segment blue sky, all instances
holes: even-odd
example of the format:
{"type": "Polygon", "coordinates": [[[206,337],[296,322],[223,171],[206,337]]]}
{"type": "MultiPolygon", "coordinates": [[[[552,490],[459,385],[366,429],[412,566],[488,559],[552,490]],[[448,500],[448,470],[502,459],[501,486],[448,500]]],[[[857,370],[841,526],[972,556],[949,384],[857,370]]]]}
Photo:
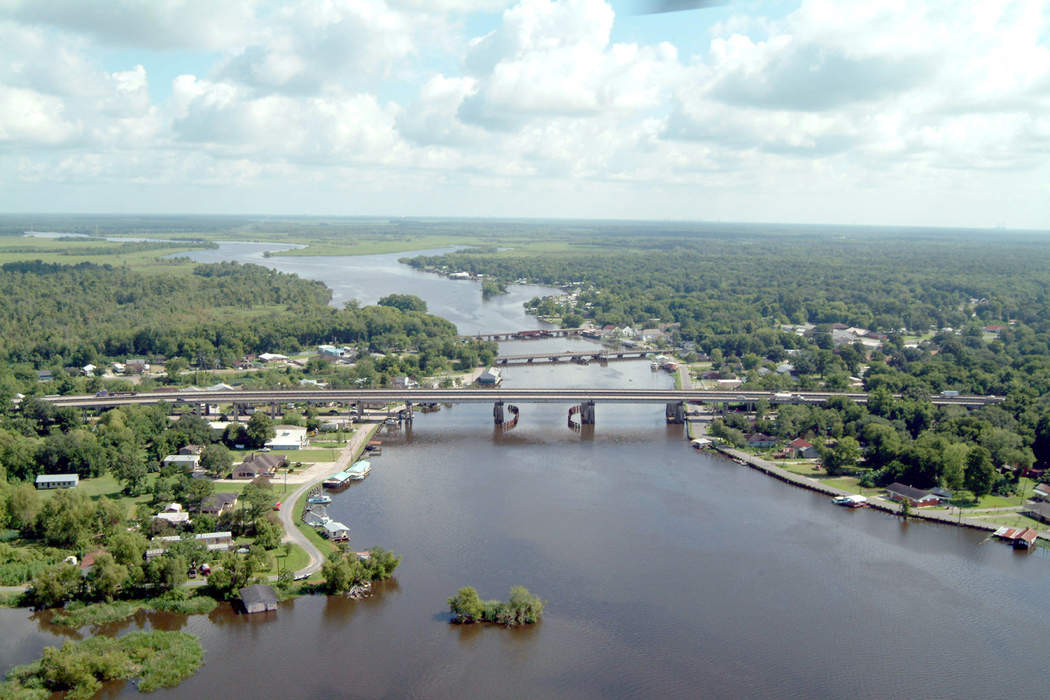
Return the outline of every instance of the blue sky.
{"type": "Polygon", "coordinates": [[[1050,228],[1050,10],[1042,0],[885,0],[877,4],[847,0],[742,1],[693,11],[638,15],[641,0],[305,0],[286,2],[255,0],[111,0],[107,2],[0,0],[0,118],[0,211],[56,211],[639,218],[1050,228]]]}

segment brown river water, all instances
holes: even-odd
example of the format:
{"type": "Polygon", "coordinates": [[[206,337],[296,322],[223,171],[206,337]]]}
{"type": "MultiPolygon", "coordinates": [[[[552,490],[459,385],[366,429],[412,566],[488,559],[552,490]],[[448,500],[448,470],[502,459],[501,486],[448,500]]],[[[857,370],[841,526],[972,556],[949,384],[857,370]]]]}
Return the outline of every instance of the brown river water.
{"type": "MultiPolygon", "coordinates": [[[[965,529],[896,519],[873,511],[835,508],[826,497],[785,485],[732,462],[690,449],[680,426],[665,426],[662,406],[598,406],[594,430],[575,433],[566,426],[567,405],[524,405],[516,428],[497,431],[488,405],[461,405],[418,416],[410,429],[384,430],[384,451],[367,479],[336,496],[329,512],[350,526],[355,549],[382,545],[404,556],[395,578],[366,601],[311,596],[284,603],[276,613],[243,617],[222,606],[208,617],[144,616],[101,632],[115,634],[142,627],[180,629],[199,636],[206,652],[204,668],[176,689],[156,692],[157,697],[361,698],[549,698],[760,697],[764,698],[1045,697],[1050,689],[1045,659],[1050,629],[1044,610],[1050,585],[1047,549],[1023,555],[965,529]],[[487,598],[505,598],[511,585],[523,584],[548,602],[543,622],[523,630],[449,625],[446,598],[468,583],[487,598]]],[[[671,387],[671,379],[641,361],[608,364],[510,368],[505,373],[507,386],[588,386],[671,387]]],[[[67,638],[24,610],[0,610],[0,666],[36,659],[42,647],[67,638]]],[[[466,309],[459,315],[513,328],[537,325],[508,304],[506,313],[466,309]]],[[[505,343],[508,352],[562,349],[576,340],[505,343]]],[[[136,696],[133,687],[118,684],[103,691],[106,696],[136,696]]],[[[440,280],[453,296],[470,285],[440,280]]]]}

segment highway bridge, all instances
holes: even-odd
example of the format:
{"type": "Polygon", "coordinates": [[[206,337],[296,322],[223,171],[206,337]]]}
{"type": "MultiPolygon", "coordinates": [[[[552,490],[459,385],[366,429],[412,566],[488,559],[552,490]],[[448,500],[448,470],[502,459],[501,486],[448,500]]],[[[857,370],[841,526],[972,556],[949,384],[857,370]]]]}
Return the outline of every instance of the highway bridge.
{"type": "MultiPolygon", "coordinates": [[[[801,392],[670,390],[605,388],[495,388],[458,389],[312,389],[245,391],[191,391],[79,396],[52,396],[44,398],[55,406],[99,409],[138,404],[195,404],[278,405],[290,403],[326,404],[337,403],[356,405],[359,412],[368,404],[411,403],[493,403],[496,423],[502,423],[504,403],[546,403],[579,404],[581,421],[586,425],[594,422],[595,403],[644,404],[665,404],[667,421],[677,423],[685,421],[685,404],[753,404],[764,399],[771,404],[819,404],[839,396],[858,403],[867,402],[867,394],[842,392],[801,392]]],[[[934,405],[955,405],[973,408],[1001,402],[1004,398],[996,396],[937,396],[930,399],[934,405]]]]}

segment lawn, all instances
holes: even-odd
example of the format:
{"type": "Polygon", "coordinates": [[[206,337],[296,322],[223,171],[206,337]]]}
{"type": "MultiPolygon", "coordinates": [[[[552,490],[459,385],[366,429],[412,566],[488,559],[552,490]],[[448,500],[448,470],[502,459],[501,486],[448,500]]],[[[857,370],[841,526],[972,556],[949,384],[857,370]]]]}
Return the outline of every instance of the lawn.
{"type": "Polygon", "coordinates": [[[273,454],[279,454],[285,456],[289,462],[302,462],[306,463],[327,462],[333,462],[337,460],[339,455],[340,449],[300,449],[298,450],[273,450],[273,454]]]}
{"type": "Polygon", "coordinates": [[[979,514],[967,514],[964,509],[963,514],[965,517],[1004,526],[1018,528],[1032,528],[1038,530],[1042,530],[1047,528],[1047,524],[1032,518],[1016,513],[1005,512],[1001,513],[979,514]]]}
{"type": "Polygon", "coordinates": [[[883,489],[861,487],[859,484],[859,478],[850,476],[843,476],[838,477],[819,479],[820,483],[852,493],[861,494],[870,497],[881,495],[883,489]]]}
{"type": "MultiPolygon", "coordinates": [[[[148,493],[135,497],[130,497],[123,494],[120,482],[109,473],[99,477],[80,480],[76,488],[78,492],[85,493],[94,500],[104,496],[110,499],[124,504],[130,518],[134,513],[134,508],[139,503],[149,503],[152,499],[152,495],[148,493]]],[[[51,498],[59,489],[39,490],[40,496],[45,499],[51,498]]],[[[147,479],[147,490],[151,487],[156,478],[156,474],[148,474],[147,479]]]]}

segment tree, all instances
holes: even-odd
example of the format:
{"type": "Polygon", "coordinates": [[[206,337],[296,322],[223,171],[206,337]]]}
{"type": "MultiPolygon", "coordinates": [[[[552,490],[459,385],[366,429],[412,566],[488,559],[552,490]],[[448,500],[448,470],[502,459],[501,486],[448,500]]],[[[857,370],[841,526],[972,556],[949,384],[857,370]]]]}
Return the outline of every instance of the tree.
{"type": "Polygon", "coordinates": [[[823,455],[823,464],[829,475],[836,475],[841,474],[855,467],[861,456],[861,448],[856,439],[850,436],[844,436],[838,440],[837,445],[823,455]]]}
{"type": "Polygon", "coordinates": [[[171,543],[165,555],[180,558],[191,569],[197,569],[201,564],[206,563],[209,556],[209,552],[206,546],[192,534],[187,534],[182,535],[178,541],[171,543]]]}
{"type": "Polygon", "coordinates": [[[251,417],[245,429],[245,435],[246,445],[250,448],[257,449],[265,446],[266,441],[272,438],[276,435],[272,420],[264,413],[260,411],[256,411],[251,417]]]}
{"type": "Polygon", "coordinates": [[[275,498],[272,492],[272,485],[264,478],[257,478],[245,487],[239,500],[246,521],[254,523],[264,513],[271,508],[275,502],[275,498]]]}
{"type": "Polygon", "coordinates": [[[31,534],[37,520],[38,515],[43,504],[39,493],[32,485],[23,483],[14,487],[7,496],[7,509],[9,524],[12,528],[17,529],[25,535],[31,534]]]}
{"type": "Polygon", "coordinates": [[[367,573],[363,565],[356,556],[348,557],[343,551],[333,551],[328,556],[326,560],[322,565],[322,576],[325,581],[325,590],[331,594],[347,593],[355,586],[367,579],[367,573]]]}
{"type": "Polygon", "coordinates": [[[453,621],[459,623],[471,623],[483,619],[485,607],[476,590],[470,586],[466,586],[459,589],[456,595],[448,599],[449,608],[454,617],[453,621]]]}
{"type": "Polygon", "coordinates": [[[169,383],[178,383],[181,372],[187,368],[188,362],[185,358],[179,357],[169,358],[165,363],[165,370],[167,379],[169,383]]]}
{"type": "Polygon", "coordinates": [[[373,580],[385,580],[389,578],[400,563],[402,559],[392,552],[377,546],[369,550],[369,556],[364,564],[369,576],[373,580]]]}
{"type": "Polygon", "coordinates": [[[993,483],[995,472],[990,453],[987,449],[981,446],[972,446],[967,457],[964,480],[965,487],[973,493],[978,498],[989,493],[993,483]]]}
{"type": "Polygon", "coordinates": [[[247,440],[245,426],[240,423],[230,423],[223,432],[222,441],[230,449],[247,444],[247,440]]]}
{"type": "Polygon", "coordinates": [[[407,294],[391,294],[379,299],[376,303],[379,306],[384,306],[393,307],[403,311],[407,311],[426,312],[427,308],[426,302],[418,296],[407,294]]]}
{"type": "Polygon", "coordinates": [[[147,577],[150,582],[164,590],[170,590],[185,583],[187,579],[187,562],[181,557],[167,553],[152,560],[147,567],[147,577]]]}
{"type": "Polygon", "coordinates": [[[255,545],[259,546],[266,550],[272,550],[277,548],[281,544],[282,529],[278,524],[267,518],[261,518],[256,521],[255,526],[256,534],[255,541],[255,545]]]}
{"type": "Polygon", "coordinates": [[[136,531],[121,530],[112,534],[107,541],[107,547],[117,563],[121,564],[129,568],[136,567],[141,568],[144,562],[144,554],[148,547],[148,542],[142,534],[136,531]]]}
{"type": "Polygon", "coordinates": [[[199,511],[203,501],[213,494],[215,489],[214,482],[207,479],[199,479],[189,478],[187,487],[182,490],[181,496],[187,509],[191,511],[199,511]]]}
{"type": "Polygon", "coordinates": [[[78,566],[63,562],[47,568],[32,579],[27,595],[36,607],[52,607],[61,605],[74,596],[81,584],[81,576],[78,566]]]}
{"type": "Polygon", "coordinates": [[[107,552],[103,552],[96,557],[95,562],[86,578],[87,585],[96,597],[111,601],[115,595],[128,580],[129,576],[129,571],[127,567],[121,564],[117,563],[113,555],[107,552]]]}

